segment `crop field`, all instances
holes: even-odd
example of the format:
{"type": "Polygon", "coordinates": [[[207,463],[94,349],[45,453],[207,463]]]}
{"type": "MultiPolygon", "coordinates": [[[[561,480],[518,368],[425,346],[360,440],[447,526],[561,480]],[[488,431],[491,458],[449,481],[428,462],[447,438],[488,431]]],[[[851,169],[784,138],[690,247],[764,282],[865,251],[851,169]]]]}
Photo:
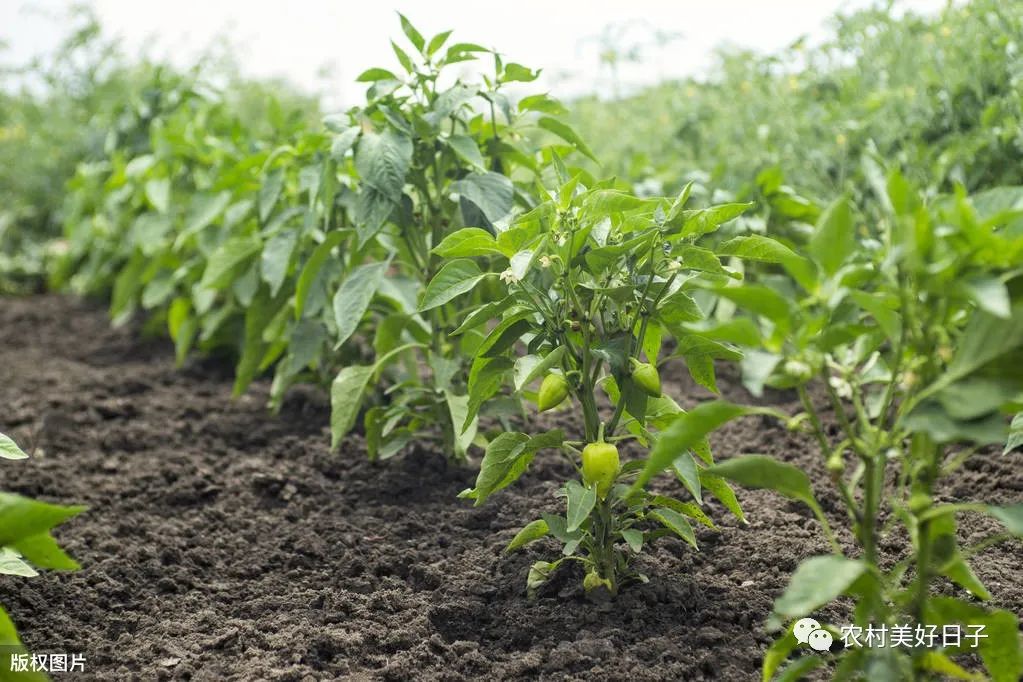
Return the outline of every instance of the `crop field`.
{"type": "Polygon", "coordinates": [[[190,69],[125,55],[88,11],[77,9],[57,50],[23,69],[0,70],[0,459],[0,680],[823,680],[1023,680],[1023,3],[973,0],[925,16],[883,5],[834,17],[822,42],[799,41],[773,54],[723,49],[710,72],[618,95],[567,98],[539,87],[540,64],[521,64],[459,32],[422,34],[412,12],[394,17],[390,60],[357,76],[362,100],[337,112],[286,83],[248,78],[231,65],[204,61],[190,69]]]}

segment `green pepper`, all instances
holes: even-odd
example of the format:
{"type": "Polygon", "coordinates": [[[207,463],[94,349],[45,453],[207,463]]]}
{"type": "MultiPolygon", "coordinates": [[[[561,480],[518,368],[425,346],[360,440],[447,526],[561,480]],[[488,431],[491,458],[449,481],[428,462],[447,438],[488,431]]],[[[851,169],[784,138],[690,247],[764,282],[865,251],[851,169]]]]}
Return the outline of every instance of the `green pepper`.
{"type": "Polygon", "coordinates": [[[652,364],[646,363],[642,363],[634,358],[632,360],[632,381],[645,393],[651,397],[658,398],[662,396],[661,382],[659,374],[657,370],[652,364]]]}
{"type": "Polygon", "coordinates": [[[589,444],[582,450],[582,469],[583,479],[586,484],[595,486],[599,499],[605,499],[619,473],[620,465],[620,459],[618,449],[614,444],[605,442],[601,440],[589,444]]]}
{"type": "Polygon", "coordinates": [[[544,379],[539,390],[538,397],[538,408],[541,412],[549,410],[561,404],[567,397],[569,393],[569,384],[567,379],[562,374],[550,373],[544,379]]]}

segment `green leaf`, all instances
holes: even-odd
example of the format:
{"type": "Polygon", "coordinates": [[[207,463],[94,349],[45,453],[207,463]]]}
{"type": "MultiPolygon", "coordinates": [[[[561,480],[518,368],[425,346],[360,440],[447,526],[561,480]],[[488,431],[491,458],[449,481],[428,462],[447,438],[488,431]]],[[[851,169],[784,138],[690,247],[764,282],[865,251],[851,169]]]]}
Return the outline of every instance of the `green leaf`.
{"type": "Polygon", "coordinates": [[[499,173],[493,172],[471,173],[464,178],[452,183],[452,190],[476,206],[491,223],[497,222],[511,211],[513,204],[515,188],[510,179],[499,173]]]}
{"type": "Polygon", "coordinates": [[[446,259],[455,258],[464,258],[493,255],[504,255],[494,237],[484,229],[473,227],[466,227],[458,230],[446,236],[438,245],[433,248],[432,252],[446,259]]]}
{"type": "Polygon", "coordinates": [[[452,32],[451,29],[437,34],[428,43],[426,51],[427,56],[433,56],[443,45],[452,32]]]}
{"type": "Polygon", "coordinates": [[[570,144],[583,154],[595,162],[599,163],[599,161],[581,138],[571,127],[559,120],[554,118],[545,116],[538,119],[538,125],[542,128],[551,132],[570,144]]]}
{"type": "Polygon", "coordinates": [[[356,79],[357,82],[373,82],[383,80],[400,80],[394,73],[382,68],[374,67],[363,71],[356,79]]]}
{"type": "Polygon", "coordinates": [[[1023,648],[1020,643],[1019,622],[1015,614],[1002,610],[987,610],[979,606],[948,597],[933,596],[928,600],[925,622],[939,626],[955,624],[962,626],[983,626],[983,637],[978,640],[979,644],[976,651],[982,660],[993,682],[1017,682],[1023,675],[1023,648]]]}
{"type": "Polygon", "coordinates": [[[398,12],[403,32],[418,51],[423,52],[425,44],[425,40],[419,32],[404,15],[398,12]]]}
{"type": "Polygon", "coordinates": [[[536,540],[546,537],[549,533],[549,527],[546,521],[542,519],[538,519],[531,522],[521,529],[509,543],[505,548],[505,552],[512,552],[536,540]]]}
{"type": "Polygon", "coordinates": [[[1015,307],[1010,319],[1004,319],[983,311],[975,312],[965,327],[955,353],[944,375],[921,392],[920,398],[928,396],[964,378],[990,362],[1018,348],[1023,346],[1023,305],[1015,307]]]}
{"type": "Polygon", "coordinates": [[[525,470],[538,450],[546,448],[561,447],[565,437],[561,430],[554,430],[532,437],[522,433],[510,432],[503,432],[491,441],[483,458],[474,488],[463,492],[460,497],[476,500],[474,506],[481,506],[489,496],[514,482],[525,470]]]}
{"type": "Polygon", "coordinates": [[[487,171],[484,159],[475,140],[471,137],[466,135],[453,135],[445,140],[448,146],[463,160],[478,170],[483,172],[487,171]]]}
{"type": "Polygon", "coordinates": [[[731,203],[700,209],[682,211],[683,222],[679,237],[684,238],[703,235],[715,231],[723,224],[737,217],[753,206],[753,203],[731,203]]]}
{"type": "Polygon", "coordinates": [[[749,488],[764,488],[773,490],[788,498],[804,502],[812,506],[817,504],[809,478],[802,470],[792,465],[780,462],[763,455],[744,455],[724,461],[708,468],[708,472],[715,474],[749,488]]]}
{"type": "Polygon", "coordinates": [[[724,401],[719,400],[700,404],[690,412],[681,414],[658,437],[639,476],[631,488],[632,493],[640,490],[651,478],[672,465],[681,454],[696,447],[709,434],[725,423],[738,417],[753,414],[776,414],[776,411],[766,408],[740,406],[724,401]]]}
{"type": "Polygon", "coordinates": [[[191,200],[189,210],[185,220],[185,226],[176,239],[174,246],[175,250],[181,249],[188,237],[203,230],[214,222],[224,211],[230,203],[232,194],[226,190],[215,195],[197,195],[191,200]]]}
{"type": "Polygon", "coordinates": [[[292,255],[298,242],[298,230],[291,229],[282,231],[271,237],[265,246],[261,255],[260,270],[262,280],[269,285],[271,296],[275,297],[280,290],[287,276],[292,255]]]}
{"type": "Polygon", "coordinates": [[[471,370],[468,385],[469,397],[467,411],[463,423],[454,425],[463,431],[469,428],[483,404],[497,393],[504,381],[505,375],[512,367],[511,361],[505,358],[493,358],[477,357],[471,370]]]}
{"type": "Polygon", "coordinates": [[[12,439],[0,432],[0,458],[15,460],[28,458],[28,455],[20,449],[12,439]]]}
{"type": "Polygon", "coordinates": [[[702,504],[702,490],[697,465],[690,452],[685,452],[674,461],[673,466],[676,473],[680,480],[696,501],[698,504],[702,504]]]}
{"type": "Polygon", "coordinates": [[[1017,537],[1023,538],[1023,503],[1019,503],[1011,506],[989,506],[986,512],[1003,523],[1008,531],[1017,537]]]}
{"type": "Polygon", "coordinates": [[[850,559],[838,555],[814,556],[802,562],[793,575],[786,590],[774,603],[774,612],[783,619],[792,619],[804,616],[829,603],[846,592],[859,577],[868,569],[862,561],[850,559]]]}
{"type": "Polygon", "coordinates": [[[296,319],[301,319],[310,290],[320,271],[333,249],[340,244],[348,232],[343,230],[329,232],[323,242],[315,248],[307,261],[300,274],[296,285],[294,305],[296,319]]]}
{"type": "Polygon", "coordinates": [[[22,577],[34,577],[38,576],[38,572],[33,569],[31,565],[24,561],[18,553],[8,547],[0,548],[0,574],[17,576],[22,577]]]}
{"type": "Polygon", "coordinates": [[[235,380],[233,388],[233,396],[237,397],[243,394],[259,370],[260,365],[266,349],[266,344],[263,339],[264,332],[278,310],[268,298],[262,293],[245,312],[244,334],[241,353],[235,371],[235,380]]]}
{"type": "Polygon", "coordinates": [[[567,499],[567,508],[566,517],[567,523],[566,532],[571,533],[577,530],[588,518],[596,504],[597,499],[596,488],[592,486],[584,486],[576,480],[569,480],[564,487],[567,499]]]}
{"type": "Polygon", "coordinates": [[[619,531],[622,537],[633,552],[637,554],[642,551],[644,534],[640,531],[632,528],[619,531]]]}
{"type": "Polygon", "coordinates": [[[514,374],[514,386],[516,391],[520,391],[526,386],[542,376],[546,375],[549,370],[559,365],[566,350],[566,346],[559,346],[543,357],[528,355],[519,358],[515,361],[514,374]]]}
{"type": "Polygon", "coordinates": [[[901,316],[890,307],[889,303],[883,295],[859,290],[849,291],[849,297],[872,316],[890,340],[898,340],[901,330],[901,316]]]}
{"type": "Polygon", "coordinates": [[[77,562],[64,552],[49,532],[39,533],[39,534],[27,537],[10,545],[33,565],[39,568],[58,570],[77,570],[81,567],[77,562]]]}
{"type": "Polygon", "coordinates": [[[391,128],[381,133],[365,132],[362,136],[356,149],[356,169],[363,183],[375,189],[395,204],[399,200],[412,159],[413,143],[408,137],[391,128]]]}
{"type": "Polygon", "coordinates": [[[1009,319],[1011,315],[1011,301],[1007,287],[999,278],[992,276],[977,276],[965,281],[962,285],[970,299],[974,301],[981,310],[1003,319],[1009,319]]]}
{"type": "Polygon", "coordinates": [[[697,543],[693,529],[686,518],[679,513],[669,508],[660,508],[656,510],[648,513],[648,517],[656,521],[666,527],[693,547],[698,549],[697,543]]]}
{"type": "Polygon", "coordinates": [[[475,415],[469,419],[469,395],[457,395],[446,389],[444,393],[452,421],[451,424],[454,431],[454,446],[456,456],[463,459],[469,447],[473,442],[477,433],[477,420],[475,415]]]}
{"type": "Polygon", "coordinates": [[[747,260],[779,264],[807,291],[814,291],[816,287],[816,279],[815,270],[810,262],[777,240],[761,235],[745,235],[735,237],[720,245],[718,249],[718,254],[735,256],[747,260]]]}
{"type": "Polygon", "coordinates": [[[540,70],[534,71],[520,64],[514,63],[506,63],[502,80],[504,82],[532,82],[539,76],[540,70]]]}
{"type": "Polygon", "coordinates": [[[710,473],[705,469],[701,469],[699,473],[702,489],[709,492],[717,499],[738,519],[743,523],[747,522],[742,509],[734,492],[725,480],[721,477],[710,473]]]}
{"type": "Polygon", "coordinates": [[[1013,419],[1010,427],[1010,431],[1003,453],[1006,454],[1012,450],[1023,446],[1023,412],[1019,412],[1013,419]]]}
{"type": "Polygon", "coordinates": [[[212,255],[207,263],[199,287],[207,289],[220,289],[232,283],[239,269],[247,263],[251,257],[260,252],[262,245],[261,241],[257,235],[243,235],[230,238],[219,247],[212,255]]]}
{"type": "Polygon", "coordinates": [[[353,270],[340,286],[333,299],[333,307],[335,319],[338,328],[335,348],[340,348],[354,333],[367,310],[390,264],[389,260],[361,265],[353,270]]]}
{"type": "Polygon", "coordinates": [[[808,252],[819,265],[824,273],[830,277],[834,275],[856,249],[856,242],[851,205],[847,197],[841,197],[831,204],[821,216],[807,246],[808,252]]]}
{"type": "Polygon", "coordinates": [[[260,222],[265,223],[271,214],[283,190],[285,177],[283,169],[277,169],[266,176],[260,188],[258,199],[258,213],[260,222]]]}
{"type": "Polygon", "coordinates": [[[472,290],[489,273],[484,273],[474,261],[467,259],[456,259],[445,264],[427,286],[420,307],[420,312],[426,311],[447,303],[455,298],[472,290]]]}
{"type": "Polygon", "coordinates": [[[527,595],[531,598],[535,597],[537,590],[546,583],[564,560],[564,558],[554,562],[538,561],[531,566],[527,577],[527,595]]]}
{"type": "Polygon", "coordinates": [[[57,525],[86,510],[85,506],[66,506],[49,504],[10,493],[0,493],[0,546],[12,546],[19,542],[46,532],[57,525]]]}
{"type": "Polygon", "coordinates": [[[745,284],[739,287],[717,287],[712,290],[719,296],[734,302],[741,308],[762,316],[781,326],[786,330],[791,325],[792,313],[790,301],[773,289],[763,285],[755,284],[745,284]]]}
{"type": "Polygon", "coordinates": [[[166,213],[169,209],[171,186],[169,179],[164,178],[162,179],[155,179],[147,181],[145,185],[145,193],[146,197],[152,206],[160,213],[166,213]]]}
{"type": "Polygon", "coordinates": [[[341,370],[333,381],[331,388],[331,431],[332,439],[331,448],[336,449],[341,440],[351,429],[354,425],[362,403],[363,395],[375,369],[373,366],[350,366],[341,370]]]}

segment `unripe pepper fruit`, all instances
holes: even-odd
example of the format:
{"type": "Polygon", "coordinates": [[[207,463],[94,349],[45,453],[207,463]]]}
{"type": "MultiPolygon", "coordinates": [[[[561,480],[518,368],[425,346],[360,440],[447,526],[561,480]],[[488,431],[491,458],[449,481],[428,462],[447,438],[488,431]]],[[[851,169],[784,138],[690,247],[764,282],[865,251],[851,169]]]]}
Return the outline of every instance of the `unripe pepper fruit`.
{"type": "Polygon", "coordinates": [[[582,469],[583,479],[586,484],[595,486],[599,499],[603,500],[610,490],[620,470],[620,459],[618,450],[616,446],[603,440],[603,425],[598,441],[586,445],[582,452],[582,469]]]}
{"type": "Polygon", "coordinates": [[[544,379],[539,390],[538,397],[538,408],[540,412],[552,409],[562,403],[567,397],[569,393],[569,384],[567,379],[562,374],[550,373],[544,379]]]}
{"type": "Polygon", "coordinates": [[[656,368],[652,365],[648,363],[642,363],[632,357],[632,381],[645,393],[651,397],[658,398],[662,396],[661,382],[659,374],[656,368]]]}

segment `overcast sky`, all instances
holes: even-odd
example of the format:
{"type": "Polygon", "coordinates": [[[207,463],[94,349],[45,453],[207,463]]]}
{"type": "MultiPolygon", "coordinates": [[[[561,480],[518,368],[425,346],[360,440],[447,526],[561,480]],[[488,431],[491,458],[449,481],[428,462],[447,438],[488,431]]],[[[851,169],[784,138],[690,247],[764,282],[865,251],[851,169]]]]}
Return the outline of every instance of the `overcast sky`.
{"type": "MultiPolygon", "coordinates": [[[[814,41],[826,33],[826,21],[834,12],[872,5],[870,0],[531,0],[495,1],[443,0],[354,2],[337,0],[90,0],[108,33],[122,37],[130,53],[145,49],[153,56],[164,56],[186,66],[206,47],[229,38],[246,74],[256,76],[284,76],[306,90],[322,94],[330,103],[352,103],[365,88],[352,82],[366,67],[395,65],[387,38],[401,36],[395,11],[402,11],[426,35],[454,28],[453,39],[499,48],[511,60],[544,70],[543,85],[561,96],[611,89],[611,73],[600,64],[601,34],[608,26],[629,27],[626,39],[618,42],[620,50],[641,42],[653,44],[656,32],[675,37],[662,48],[648,47],[643,64],[623,64],[618,79],[625,90],[673,76],[705,73],[713,47],[730,44],[766,51],[776,50],[807,34],[814,41]]],[[[65,24],[40,15],[40,9],[58,17],[69,0],[0,0],[0,39],[9,46],[2,62],[20,61],[57,43],[65,24]]],[[[901,0],[899,8],[930,12],[945,6],[945,0],[901,0]]]]}

